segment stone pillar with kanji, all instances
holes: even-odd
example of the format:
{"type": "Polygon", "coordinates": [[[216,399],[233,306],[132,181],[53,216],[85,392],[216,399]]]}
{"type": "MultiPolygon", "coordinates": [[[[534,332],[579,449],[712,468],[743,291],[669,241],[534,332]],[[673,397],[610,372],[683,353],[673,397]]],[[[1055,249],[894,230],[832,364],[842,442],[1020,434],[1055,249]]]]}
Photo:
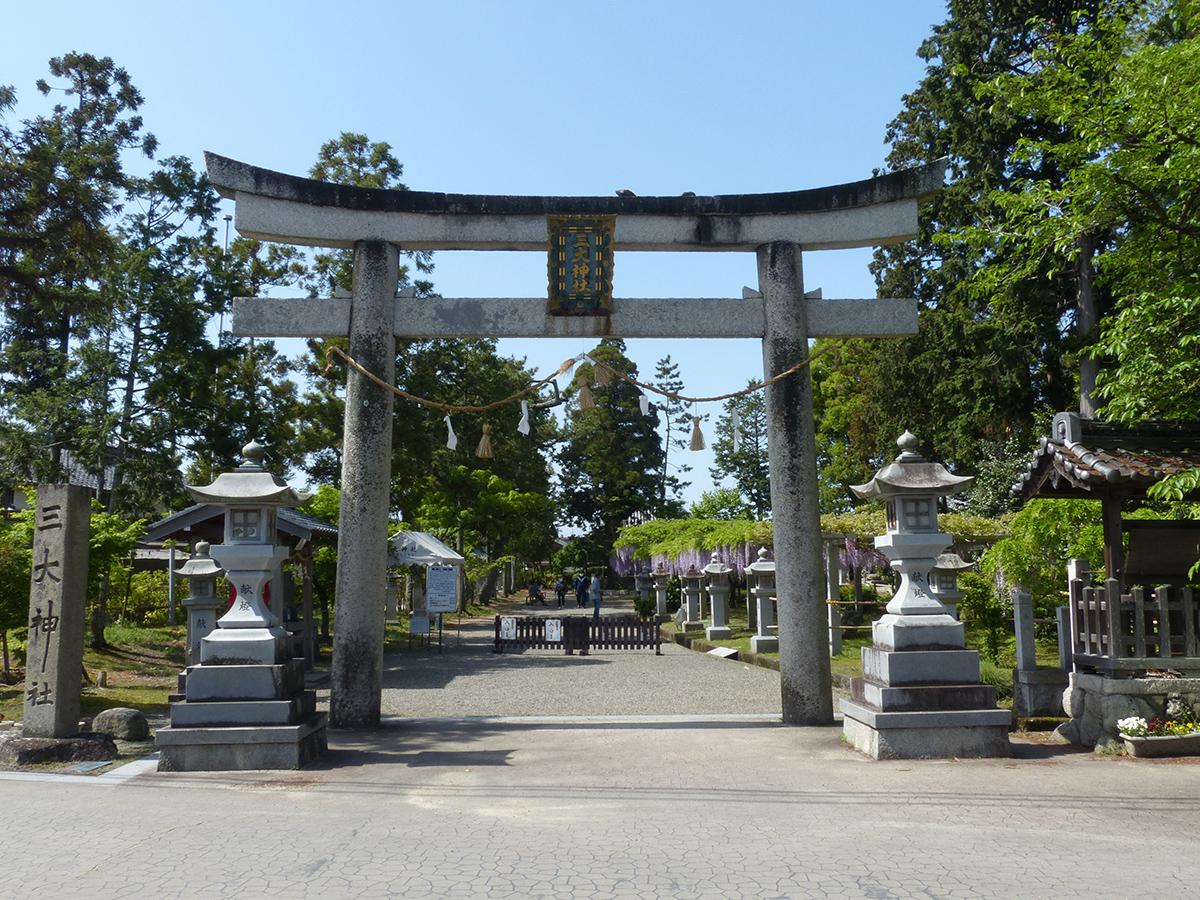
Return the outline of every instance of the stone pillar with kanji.
{"type": "Polygon", "coordinates": [[[28,647],[22,733],[26,737],[60,737],[79,732],[90,527],[90,493],[83,487],[57,484],[38,486],[31,565],[28,647]]]}

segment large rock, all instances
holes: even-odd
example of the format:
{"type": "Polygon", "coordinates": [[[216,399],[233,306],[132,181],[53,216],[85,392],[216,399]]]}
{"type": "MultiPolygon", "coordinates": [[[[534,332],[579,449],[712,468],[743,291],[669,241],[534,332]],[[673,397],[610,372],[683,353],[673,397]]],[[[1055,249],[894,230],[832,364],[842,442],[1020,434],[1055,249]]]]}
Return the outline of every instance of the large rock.
{"type": "Polygon", "coordinates": [[[1122,719],[1135,716],[1150,719],[1159,714],[1149,702],[1141,697],[1119,694],[1106,696],[1103,700],[1101,717],[1102,721],[1101,727],[1104,736],[1115,738],[1119,731],[1117,723],[1122,719]]]}
{"type": "Polygon", "coordinates": [[[128,708],[111,708],[100,713],[93,719],[92,731],[107,734],[118,740],[137,742],[149,740],[149,726],[145,715],[139,710],[128,708]]]}
{"type": "Polygon", "coordinates": [[[58,738],[19,737],[10,739],[0,744],[0,763],[21,766],[49,763],[61,763],[91,761],[106,761],[114,759],[117,754],[117,748],[112,736],[103,733],[89,732],[58,738]]]}

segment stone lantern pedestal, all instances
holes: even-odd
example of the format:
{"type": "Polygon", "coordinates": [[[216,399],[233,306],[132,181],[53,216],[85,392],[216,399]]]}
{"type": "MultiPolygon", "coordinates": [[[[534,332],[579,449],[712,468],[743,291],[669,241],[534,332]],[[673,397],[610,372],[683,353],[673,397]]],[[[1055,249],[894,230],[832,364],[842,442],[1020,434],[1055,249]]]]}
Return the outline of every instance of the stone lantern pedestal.
{"type": "Polygon", "coordinates": [[[775,564],[773,560],[767,560],[767,548],[759,548],[757,561],[746,567],[748,590],[755,602],[757,615],[756,634],[751,637],[751,652],[778,652],[778,637],[770,631],[775,621],[774,609],[775,587],[775,564]]]}
{"type": "Polygon", "coordinates": [[[303,505],[311,495],[299,495],[261,466],[262,447],[253,442],[242,450],[247,461],[233,473],[223,473],[209,488],[186,487],[198,501],[225,506],[225,542],[211,548],[212,557],[223,569],[233,588],[233,602],[214,630],[200,639],[200,664],[189,666],[184,679],[185,699],[171,705],[171,726],[156,731],[160,771],[292,769],[312,761],[326,750],[326,714],[317,711],[315,691],[304,689],[304,658],[290,656],[291,641],[269,604],[266,586],[288,552],[275,545],[277,507],[303,505]]]}
{"type": "Polygon", "coordinates": [[[728,624],[728,601],[731,589],[729,581],[730,568],[719,561],[714,550],[710,562],[703,571],[709,580],[707,589],[709,594],[712,623],[706,630],[706,639],[711,640],[726,640],[732,638],[732,630],[728,624]]]}
{"type": "Polygon", "coordinates": [[[643,605],[647,605],[650,598],[650,594],[653,584],[650,574],[644,569],[636,572],[634,578],[635,588],[638,592],[643,605]]]}
{"type": "Polygon", "coordinates": [[[938,556],[952,543],[952,537],[937,532],[936,499],[968,488],[974,479],[952,476],[939,464],[926,462],[915,451],[917,438],[906,432],[898,442],[902,452],[895,462],[879,471],[869,484],[851,487],[861,498],[886,500],[887,534],[875,539],[901,576],[900,586],[887,606],[887,614],[872,625],[874,646],[862,649],[863,677],[851,680],[851,699],[841,701],[846,738],[859,750],[877,759],[984,757],[1010,757],[1008,734],[1012,714],[996,707],[995,687],[980,683],[979,653],[965,649],[963,628],[930,590],[929,574],[938,556]]]}
{"type": "Polygon", "coordinates": [[[703,574],[695,569],[694,565],[689,565],[688,569],[681,578],[681,590],[683,601],[681,609],[682,619],[678,624],[682,631],[698,630],[703,624],[700,611],[700,598],[703,587],[703,574]]]}
{"type": "Polygon", "coordinates": [[[660,564],[656,569],[652,570],[649,574],[652,579],[656,597],[656,614],[665,621],[668,617],[667,604],[667,597],[669,574],[660,564]]]}

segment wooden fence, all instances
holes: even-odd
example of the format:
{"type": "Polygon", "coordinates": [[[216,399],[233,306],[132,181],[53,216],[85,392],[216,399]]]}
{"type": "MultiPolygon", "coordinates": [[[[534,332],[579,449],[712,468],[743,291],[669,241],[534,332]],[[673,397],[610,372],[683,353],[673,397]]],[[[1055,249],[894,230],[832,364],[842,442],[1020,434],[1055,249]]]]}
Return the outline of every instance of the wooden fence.
{"type": "Polygon", "coordinates": [[[1116,579],[1107,579],[1102,587],[1089,585],[1084,579],[1070,581],[1070,621],[1073,657],[1076,664],[1114,673],[1129,674],[1138,670],[1171,670],[1189,674],[1200,674],[1200,600],[1191,586],[1176,587],[1162,586],[1152,589],[1132,587],[1128,593],[1121,594],[1116,579]]]}
{"type": "Polygon", "coordinates": [[[656,655],[662,655],[658,618],[640,619],[628,616],[603,617],[597,620],[585,615],[553,617],[506,617],[497,615],[495,619],[495,637],[494,652],[502,653],[507,649],[561,649],[569,656],[577,650],[583,655],[587,655],[590,648],[601,649],[647,649],[653,647],[656,655]]]}

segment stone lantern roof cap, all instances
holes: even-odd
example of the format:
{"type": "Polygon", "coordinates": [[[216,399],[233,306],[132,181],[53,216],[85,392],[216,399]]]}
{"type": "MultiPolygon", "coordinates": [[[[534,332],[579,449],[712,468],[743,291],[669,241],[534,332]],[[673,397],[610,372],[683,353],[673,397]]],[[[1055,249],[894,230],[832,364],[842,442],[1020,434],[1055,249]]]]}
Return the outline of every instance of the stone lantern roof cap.
{"type": "Polygon", "coordinates": [[[196,546],[193,556],[179,568],[175,570],[175,574],[182,577],[215,576],[221,575],[224,571],[209,555],[210,546],[209,542],[199,542],[196,546]]]}
{"type": "Polygon", "coordinates": [[[975,564],[964,560],[957,554],[952,552],[946,552],[937,557],[932,570],[953,571],[963,571],[973,568],[975,564]]]}
{"type": "Polygon", "coordinates": [[[713,576],[722,576],[727,575],[733,570],[720,561],[715,550],[712,554],[710,563],[704,567],[703,572],[708,575],[713,576]]]}
{"type": "Polygon", "coordinates": [[[185,485],[185,489],[198,502],[220,505],[241,504],[296,507],[304,505],[312,497],[312,493],[296,492],[281,478],[267,470],[262,464],[264,447],[255,440],[243,447],[242,454],[246,461],[233,471],[220,474],[212,484],[206,487],[185,485]]]}
{"type": "Polygon", "coordinates": [[[750,565],[745,567],[745,571],[758,574],[765,573],[773,573],[775,570],[775,561],[767,559],[768,551],[766,547],[759,548],[756,562],[750,565]]]}
{"type": "Polygon", "coordinates": [[[917,438],[907,430],[896,442],[902,451],[893,462],[883,468],[866,484],[850,486],[852,491],[861,499],[880,499],[908,495],[929,495],[944,496],[956,494],[971,487],[975,479],[971,476],[954,476],[940,464],[927,461],[916,452],[917,438]]]}

